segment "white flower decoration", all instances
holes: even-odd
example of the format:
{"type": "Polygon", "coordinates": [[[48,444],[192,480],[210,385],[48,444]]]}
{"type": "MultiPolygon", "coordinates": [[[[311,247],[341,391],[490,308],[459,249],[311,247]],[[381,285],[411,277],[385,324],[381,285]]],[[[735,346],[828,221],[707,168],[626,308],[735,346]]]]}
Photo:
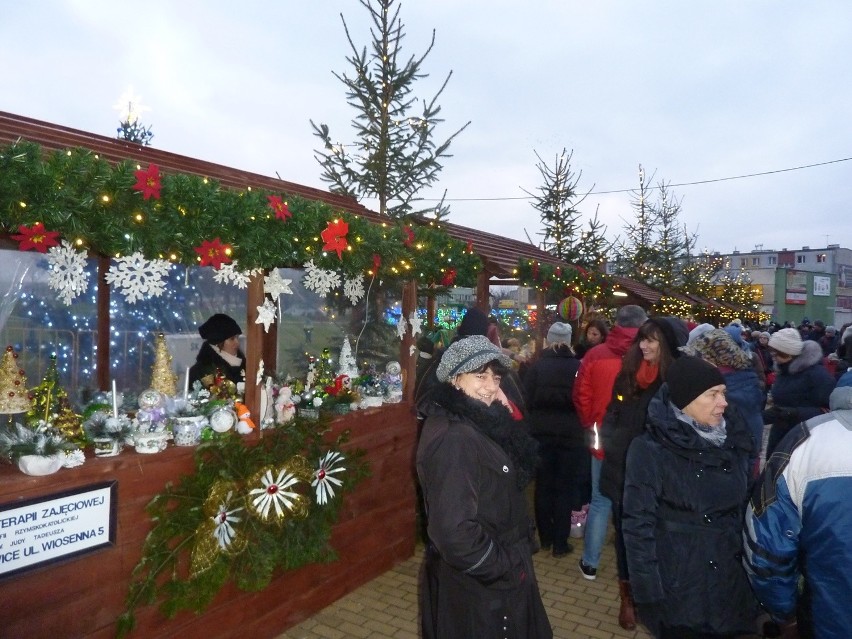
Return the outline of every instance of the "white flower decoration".
{"type": "Polygon", "coordinates": [[[214,534],[219,546],[222,550],[226,550],[233,541],[236,536],[236,531],[232,525],[242,519],[234,514],[244,509],[240,507],[228,510],[229,503],[234,491],[229,491],[223,503],[219,505],[217,514],[213,517],[214,525],[214,534]]]}
{"type": "Polygon", "coordinates": [[[345,471],[345,468],[336,466],[345,458],[340,452],[332,451],[328,451],[323,458],[320,459],[318,467],[314,474],[311,486],[315,488],[317,503],[323,506],[335,496],[334,487],[338,487],[342,486],[342,480],[332,476],[333,475],[345,471]]]}
{"type": "Polygon", "coordinates": [[[252,505],[257,515],[265,520],[269,519],[273,507],[277,518],[283,517],[285,513],[284,508],[294,510],[296,500],[301,496],[297,493],[287,490],[299,482],[298,478],[282,468],[275,477],[271,468],[263,474],[261,481],[263,488],[256,488],[249,491],[252,505]]]}

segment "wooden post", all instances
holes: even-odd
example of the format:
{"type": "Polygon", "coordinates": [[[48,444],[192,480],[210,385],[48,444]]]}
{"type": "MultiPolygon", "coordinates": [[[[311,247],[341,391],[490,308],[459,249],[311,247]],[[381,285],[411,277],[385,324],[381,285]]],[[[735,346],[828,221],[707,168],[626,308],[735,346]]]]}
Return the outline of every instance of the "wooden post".
{"type": "Polygon", "coordinates": [[[490,274],[484,270],[478,274],[476,292],[476,306],[487,315],[490,310],[490,274]]]}
{"type": "Polygon", "coordinates": [[[97,313],[97,355],[96,360],[97,382],[98,387],[102,392],[110,389],[110,331],[111,327],[110,314],[110,287],[106,279],[110,264],[110,259],[99,255],[97,259],[98,272],[97,313]]]}
{"type": "Polygon", "coordinates": [[[544,324],[546,308],[546,294],[544,290],[536,289],[536,293],[537,315],[538,319],[536,329],[536,335],[535,339],[536,349],[536,356],[542,352],[545,335],[545,328],[544,324]]]}
{"type": "Polygon", "coordinates": [[[260,425],[260,395],[258,386],[256,382],[261,358],[264,352],[264,341],[266,336],[263,325],[255,322],[258,316],[257,307],[262,306],[265,297],[264,286],[264,277],[262,273],[253,275],[248,285],[247,300],[246,357],[245,401],[259,433],[260,425]]]}
{"type": "MultiPolygon", "coordinates": [[[[400,362],[403,373],[403,398],[407,401],[413,400],[415,388],[416,359],[412,354],[412,348],[415,343],[410,327],[401,341],[400,350],[400,362]]],[[[417,280],[409,280],[404,283],[401,309],[402,317],[406,320],[412,313],[417,314],[417,280]]]]}

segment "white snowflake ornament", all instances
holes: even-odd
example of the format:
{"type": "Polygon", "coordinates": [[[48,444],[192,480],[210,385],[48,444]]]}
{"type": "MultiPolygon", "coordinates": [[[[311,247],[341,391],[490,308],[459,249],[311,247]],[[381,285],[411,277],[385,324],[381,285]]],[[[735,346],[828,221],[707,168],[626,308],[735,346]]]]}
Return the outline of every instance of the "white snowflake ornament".
{"type": "Polygon", "coordinates": [[[271,271],[269,275],[265,276],[264,281],[264,286],[265,294],[270,296],[273,300],[277,300],[280,295],[285,294],[292,295],[293,293],[290,287],[293,279],[286,279],[282,278],[277,268],[271,271]]]}
{"type": "Polygon", "coordinates": [[[171,265],[168,261],[159,259],[147,260],[141,252],[136,252],[128,256],[115,258],[116,264],[111,265],[105,279],[115,290],[123,295],[128,303],[134,304],[141,299],[161,296],[166,290],[166,278],[171,265]]]}
{"type": "Polygon", "coordinates": [[[260,269],[254,269],[247,271],[242,271],[238,269],[238,261],[234,260],[232,263],[222,264],[219,269],[215,270],[214,276],[214,280],[221,284],[231,284],[240,289],[246,289],[252,276],[260,273],[260,269]]]}
{"type": "Polygon", "coordinates": [[[313,264],[313,260],[304,263],[305,271],[305,275],[303,279],[303,283],[306,288],[321,296],[325,296],[333,289],[340,286],[341,282],[340,276],[337,272],[320,268],[313,264]]]}
{"type": "Polygon", "coordinates": [[[407,327],[407,323],[404,317],[401,314],[396,329],[400,340],[403,340],[406,332],[407,327]]]}
{"type": "Polygon", "coordinates": [[[50,271],[48,278],[48,287],[59,292],[59,297],[65,304],[70,306],[73,300],[84,292],[88,288],[89,273],[85,270],[86,264],[86,252],[77,251],[69,241],[63,240],[60,246],[54,246],[49,249],[47,259],[50,271]]]}
{"type": "Polygon", "coordinates": [[[350,300],[354,307],[360,299],[364,297],[365,293],[364,282],[364,276],[359,274],[355,277],[344,281],[343,289],[345,297],[350,300]]]}
{"type": "Polygon", "coordinates": [[[256,318],[255,323],[264,325],[265,332],[268,333],[271,325],[275,323],[277,312],[276,306],[272,301],[267,298],[262,305],[256,307],[259,316],[256,318]]]}

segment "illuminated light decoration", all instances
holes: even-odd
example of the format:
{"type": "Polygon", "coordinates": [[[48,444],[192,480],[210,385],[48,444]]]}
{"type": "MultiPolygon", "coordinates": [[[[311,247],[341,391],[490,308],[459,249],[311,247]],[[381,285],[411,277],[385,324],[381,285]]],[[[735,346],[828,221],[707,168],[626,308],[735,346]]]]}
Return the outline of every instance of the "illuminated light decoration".
{"type": "Polygon", "coordinates": [[[10,236],[15,240],[19,242],[19,250],[23,251],[32,250],[42,253],[46,253],[49,248],[59,245],[58,238],[60,232],[54,231],[47,231],[42,222],[37,222],[31,228],[24,225],[18,226],[19,234],[10,236]]]}
{"type": "Polygon", "coordinates": [[[142,193],[144,201],[153,197],[160,200],[161,180],[157,164],[150,164],[147,170],[138,170],[134,172],[137,182],[133,185],[133,189],[142,193]]]}

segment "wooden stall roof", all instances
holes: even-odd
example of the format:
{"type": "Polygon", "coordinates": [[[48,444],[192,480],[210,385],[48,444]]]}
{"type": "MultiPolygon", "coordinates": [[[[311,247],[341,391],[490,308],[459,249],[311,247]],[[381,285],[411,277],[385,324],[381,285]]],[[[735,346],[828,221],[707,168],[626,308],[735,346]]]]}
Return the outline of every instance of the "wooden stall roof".
{"type": "MultiPolygon", "coordinates": [[[[10,144],[20,139],[36,143],[49,150],[57,150],[80,147],[91,150],[108,160],[116,162],[127,159],[157,164],[163,171],[198,175],[218,180],[225,187],[244,189],[248,186],[283,192],[322,202],[378,223],[387,220],[349,197],[271,177],[245,171],[125,141],[0,111],[0,144],[10,144]]],[[[511,278],[520,259],[535,259],[544,263],[564,265],[564,262],[530,244],[462,226],[442,222],[441,225],[448,234],[460,240],[472,243],[473,249],[483,260],[485,272],[490,276],[511,278]]]]}

